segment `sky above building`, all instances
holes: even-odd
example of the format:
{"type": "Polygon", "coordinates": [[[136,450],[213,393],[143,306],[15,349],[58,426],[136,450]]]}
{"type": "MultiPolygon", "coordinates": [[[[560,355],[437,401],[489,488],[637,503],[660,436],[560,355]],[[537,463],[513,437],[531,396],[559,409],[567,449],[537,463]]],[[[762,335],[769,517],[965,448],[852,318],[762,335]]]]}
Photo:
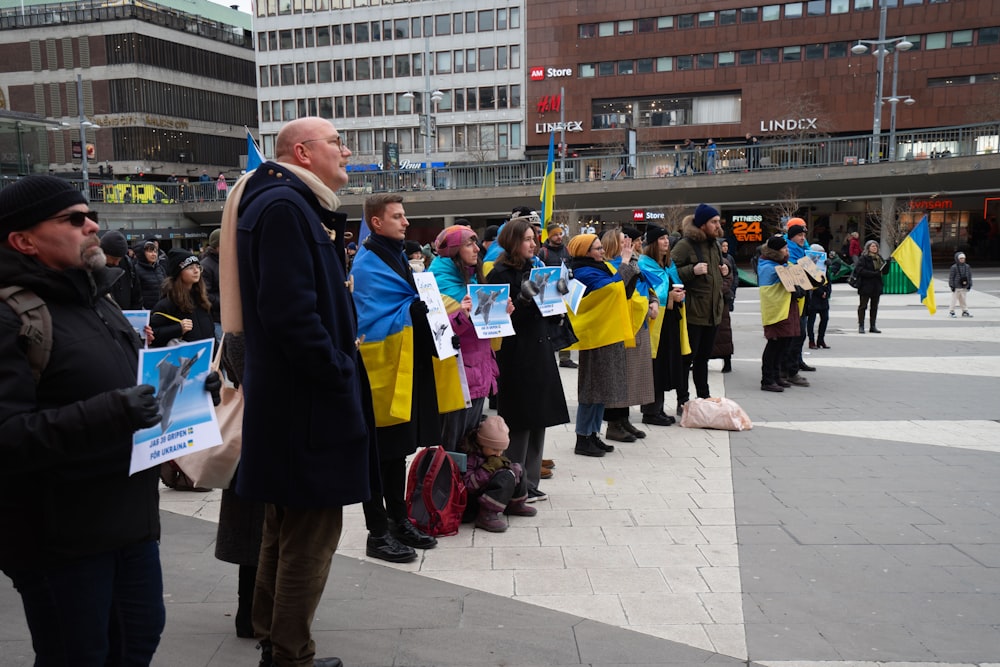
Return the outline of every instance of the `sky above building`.
{"type": "Polygon", "coordinates": [[[214,3],[226,6],[238,5],[240,10],[247,13],[251,13],[251,0],[212,0],[214,3]]]}

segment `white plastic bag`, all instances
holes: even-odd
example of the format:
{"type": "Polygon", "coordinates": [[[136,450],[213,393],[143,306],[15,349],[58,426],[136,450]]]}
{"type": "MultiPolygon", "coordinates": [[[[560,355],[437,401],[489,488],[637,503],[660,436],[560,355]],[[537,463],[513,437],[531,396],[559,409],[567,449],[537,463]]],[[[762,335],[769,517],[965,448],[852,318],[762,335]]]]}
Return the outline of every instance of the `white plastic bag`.
{"type": "Polygon", "coordinates": [[[726,398],[695,398],[684,404],[680,426],[687,428],[700,428],[737,431],[750,430],[752,426],[752,422],[746,412],[733,400],[726,398]]]}

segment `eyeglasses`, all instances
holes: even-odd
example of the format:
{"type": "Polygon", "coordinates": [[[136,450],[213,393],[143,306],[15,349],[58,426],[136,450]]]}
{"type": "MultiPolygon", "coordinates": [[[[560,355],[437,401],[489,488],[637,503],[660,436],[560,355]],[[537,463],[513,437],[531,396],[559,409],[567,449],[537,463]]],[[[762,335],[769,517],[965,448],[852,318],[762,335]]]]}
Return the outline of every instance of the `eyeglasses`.
{"type": "Polygon", "coordinates": [[[603,246],[592,246],[591,249],[591,251],[602,251],[604,250],[603,246]]]}
{"type": "Polygon", "coordinates": [[[50,220],[59,221],[66,221],[76,227],[83,227],[88,219],[98,222],[98,213],[95,211],[73,211],[73,212],[60,216],[49,218],[50,220]]]}
{"type": "Polygon", "coordinates": [[[337,146],[342,154],[347,148],[340,136],[329,138],[315,138],[302,141],[301,144],[306,144],[311,142],[322,141],[330,145],[337,146]]]}

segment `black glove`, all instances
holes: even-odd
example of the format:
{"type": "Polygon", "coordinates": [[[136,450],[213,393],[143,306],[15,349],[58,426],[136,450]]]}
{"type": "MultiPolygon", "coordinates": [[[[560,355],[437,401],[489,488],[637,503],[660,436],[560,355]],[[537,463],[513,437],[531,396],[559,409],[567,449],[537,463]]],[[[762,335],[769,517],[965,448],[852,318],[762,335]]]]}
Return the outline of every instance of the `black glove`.
{"type": "Polygon", "coordinates": [[[796,285],[793,294],[794,298],[799,299],[806,297],[806,291],[800,286],[796,285]]]}
{"type": "Polygon", "coordinates": [[[521,285],[521,295],[527,298],[532,298],[540,293],[537,285],[533,281],[529,280],[524,280],[521,285]]]}
{"type": "Polygon", "coordinates": [[[206,377],[204,384],[204,389],[211,393],[213,405],[218,406],[221,402],[221,396],[220,392],[222,387],[222,381],[221,377],[217,371],[211,371],[206,377]]]}
{"type": "Polygon", "coordinates": [[[567,280],[563,278],[558,278],[556,285],[556,289],[559,294],[564,295],[568,294],[569,290],[568,284],[567,280]]]}
{"type": "Polygon", "coordinates": [[[453,335],[451,338],[451,342],[454,350],[459,350],[461,346],[460,342],[460,338],[458,335],[453,335]]]}
{"type": "Polygon", "coordinates": [[[154,394],[155,390],[151,385],[143,384],[126,389],[116,390],[123,401],[127,416],[134,431],[151,427],[159,423],[162,418],[159,403],[154,394]]]}

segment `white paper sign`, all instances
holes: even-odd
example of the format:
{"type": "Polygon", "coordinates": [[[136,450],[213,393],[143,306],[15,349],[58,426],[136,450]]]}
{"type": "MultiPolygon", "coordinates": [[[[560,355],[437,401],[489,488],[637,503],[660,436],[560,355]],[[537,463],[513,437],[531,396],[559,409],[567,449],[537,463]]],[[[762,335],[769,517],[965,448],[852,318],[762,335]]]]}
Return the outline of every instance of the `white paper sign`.
{"type": "Polygon", "coordinates": [[[566,313],[566,307],[559,289],[562,270],[558,267],[545,267],[531,269],[529,280],[536,285],[540,293],[533,297],[543,316],[562,314],[566,313]]]}
{"type": "Polygon", "coordinates": [[[150,310],[123,310],[123,314],[136,331],[143,342],[147,346],[146,342],[145,327],[149,325],[150,314],[150,310]]]}
{"type": "Polygon", "coordinates": [[[476,331],[477,337],[483,339],[510,336],[515,334],[510,317],[507,313],[507,306],[509,299],[509,285],[468,285],[468,293],[472,301],[471,319],[476,331]]]}
{"type": "Polygon", "coordinates": [[[133,433],[133,447],[129,475],[150,468],[183,455],[222,444],[222,439],[209,391],[204,390],[204,382],[210,370],[214,338],[162,348],[141,350],[139,360],[138,383],[153,385],[163,418],[159,425],[133,433]]]}
{"type": "Polygon", "coordinates": [[[413,273],[413,277],[421,299],[426,305],[428,309],[427,317],[433,336],[435,345],[439,359],[443,360],[456,355],[456,351],[452,342],[453,330],[436,281],[435,275],[429,272],[413,273]]]}

